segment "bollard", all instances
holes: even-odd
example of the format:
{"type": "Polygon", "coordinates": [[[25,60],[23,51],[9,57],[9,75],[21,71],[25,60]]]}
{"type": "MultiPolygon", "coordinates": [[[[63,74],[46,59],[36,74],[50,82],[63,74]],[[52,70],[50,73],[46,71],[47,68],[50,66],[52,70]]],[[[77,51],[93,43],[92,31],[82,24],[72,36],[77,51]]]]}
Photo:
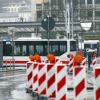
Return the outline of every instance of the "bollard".
{"type": "Polygon", "coordinates": [[[10,70],[12,65],[12,60],[10,58],[10,70]]]}
{"type": "Polygon", "coordinates": [[[7,63],[8,63],[6,58],[5,62],[6,60],[6,71],[7,69],[7,63]]]}

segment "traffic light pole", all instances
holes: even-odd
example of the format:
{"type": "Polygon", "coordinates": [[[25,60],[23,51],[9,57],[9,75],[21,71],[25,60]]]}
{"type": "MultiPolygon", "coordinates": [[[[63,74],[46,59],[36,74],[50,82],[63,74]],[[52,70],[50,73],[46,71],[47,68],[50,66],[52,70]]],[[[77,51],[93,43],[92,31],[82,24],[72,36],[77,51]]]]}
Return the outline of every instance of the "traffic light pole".
{"type": "Polygon", "coordinates": [[[49,45],[50,47],[49,42],[49,32],[51,31],[47,31],[48,37],[48,45],[47,43],[48,47],[47,45],[48,49],[47,48],[48,52],[47,51],[48,55],[50,53],[50,49],[49,45]]]}
{"type": "Polygon", "coordinates": [[[48,55],[50,52],[49,41],[50,36],[49,32],[50,34],[49,25],[49,16],[47,16],[48,18],[48,28],[47,33],[48,37],[47,35],[48,41],[48,55]]]}
{"type": "Polygon", "coordinates": [[[47,52],[49,55],[50,51],[50,30],[52,30],[54,28],[55,24],[55,22],[53,18],[48,15],[49,16],[46,16],[41,22],[41,26],[42,24],[43,29],[45,29],[47,33],[47,37],[48,41],[47,46],[47,52]]]}

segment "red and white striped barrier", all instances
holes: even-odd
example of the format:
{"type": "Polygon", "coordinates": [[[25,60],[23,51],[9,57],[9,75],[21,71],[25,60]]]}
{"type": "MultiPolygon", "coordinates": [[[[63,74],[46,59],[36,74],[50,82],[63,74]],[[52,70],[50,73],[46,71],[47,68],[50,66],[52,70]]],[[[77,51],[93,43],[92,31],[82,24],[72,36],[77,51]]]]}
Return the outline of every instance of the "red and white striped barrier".
{"type": "Polygon", "coordinates": [[[94,87],[95,96],[95,100],[100,100],[100,67],[96,67],[95,70],[95,77],[94,86],[95,88],[94,87]]]}
{"type": "Polygon", "coordinates": [[[52,64],[48,63],[47,66],[47,97],[50,98],[55,98],[56,96],[56,91],[55,78],[55,68],[54,64],[52,64]]]}
{"type": "Polygon", "coordinates": [[[65,59],[67,60],[63,60],[59,61],[63,64],[69,65],[68,64],[70,60],[70,58],[65,59]]]}
{"type": "Polygon", "coordinates": [[[39,63],[35,62],[33,64],[33,82],[32,86],[33,90],[32,88],[33,92],[36,92],[37,94],[38,90],[38,64],[39,63]]]}
{"type": "Polygon", "coordinates": [[[73,70],[74,59],[73,58],[71,59],[70,60],[68,64],[69,68],[69,72],[73,70]]]}
{"type": "Polygon", "coordinates": [[[32,90],[32,74],[33,66],[33,62],[27,62],[26,65],[26,70],[27,82],[26,87],[28,90],[32,90]]]}
{"type": "Polygon", "coordinates": [[[74,82],[74,100],[85,100],[86,98],[86,75],[85,68],[83,67],[76,67],[78,68],[74,68],[73,76],[74,82]]]}
{"type": "Polygon", "coordinates": [[[95,56],[94,58],[93,56],[92,64],[93,68],[95,66],[97,61],[95,56]]]}
{"type": "Polygon", "coordinates": [[[81,63],[81,65],[84,65],[82,66],[86,65],[87,61],[86,57],[85,59],[84,57],[81,63]]]}
{"type": "Polygon", "coordinates": [[[39,63],[38,66],[38,92],[40,96],[46,96],[46,89],[47,85],[46,82],[47,84],[46,75],[46,69],[47,65],[44,63],[39,63]]]}
{"type": "Polygon", "coordinates": [[[67,71],[66,66],[63,64],[58,64],[56,67],[56,100],[67,100],[67,82],[66,84],[67,80],[66,82],[67,72],[66,74],[67,71]]]}

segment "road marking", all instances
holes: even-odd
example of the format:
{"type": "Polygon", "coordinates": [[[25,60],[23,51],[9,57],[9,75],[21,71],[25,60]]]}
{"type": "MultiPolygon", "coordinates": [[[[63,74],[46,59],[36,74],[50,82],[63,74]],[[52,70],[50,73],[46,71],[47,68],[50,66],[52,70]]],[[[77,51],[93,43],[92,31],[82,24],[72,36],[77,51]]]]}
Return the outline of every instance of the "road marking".
{"type": "Polygon", "coordinates": [[[0,77],[0,79],[12,78],[17,77],[21,77],[26,75],[24,74],[19,74],[21,75],[17,75],[7,76],[0,77]]]}
{"type": "Polygon", "coordinates": [[[11,85],[7,82],[0,82],[0,86],[8,86],[11,85]]]}

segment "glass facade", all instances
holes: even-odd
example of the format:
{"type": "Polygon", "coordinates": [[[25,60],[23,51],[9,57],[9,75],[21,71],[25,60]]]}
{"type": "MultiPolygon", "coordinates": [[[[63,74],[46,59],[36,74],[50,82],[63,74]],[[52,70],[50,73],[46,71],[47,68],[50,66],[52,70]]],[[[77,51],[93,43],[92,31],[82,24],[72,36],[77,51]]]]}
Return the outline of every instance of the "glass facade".
{"type": "MultiPolygon", "coordinates": [[[[93,23],[92,26],[91,31],[93,31],[93,32],[100,28],[100,26],[98,26],[100,22],[99,23],[100,17],[100,0],[67,0],[67,2],[69,2],[71,4],[72,1],[73,5],[72,7],[70,6],[70,10],[73,9],[73,22],[77,22],[79,23],[84,21],[88,21],[93,23]]],[[[37,17],[41,19],[42,17],[43,16],[48,15],[48,14],[52,16],[55,20],[56,21],[65,21],[65,10],[66,0],[49,0],[45,3],[40,4],[42,5],[37,5],[37,7],[42,9],[43,10],[38,10],[37,15],[38,13],[37,17]]],[[[73,31],[75,32],[79,31],[77,32],[81,31],[77,29],[79,28],[75,28],[78,27],[75,25],[74,24],[75,29],[74,27],[75,30],[73,31]]],[[[77,25],[79,26],[81,25],[77,25]]],[[[71,17],[71,14],[70,15],[71,17]]]]}
{"type": "Polygon", "coordinates": [[[100,4],[100,0],[94,0],[95,2],[95,4],[100,4]]]}
{"type": "MultiPolygon", "coordinates": [[[[78,23],[88,21],[92,23],[92,26],[90,31],[88,32],[95,32],[96,33],[100,31],[100,0],[73,0],[73,11],[74,13],[73,14],[74,22],[80,22],[78,23]]],[[[78,29],[77,32],[79,32],[78,29]]],[[[75,25],[74,27],[76,27],[75,25]]]]}
{"type": "Polygon", "coordinates": [[[48,15],[52,16],[55,20],[56,21],[64,21],[64,13],[65,5],[64,7],[65,2],[64,4],[65,0],[49,0],[46,2],[41,3],[43,4],[39,4],[35,5],[37,6],[37,19],[38,21],[42,19],[40,18],[42,18],[47,15],[48,15]]]}

